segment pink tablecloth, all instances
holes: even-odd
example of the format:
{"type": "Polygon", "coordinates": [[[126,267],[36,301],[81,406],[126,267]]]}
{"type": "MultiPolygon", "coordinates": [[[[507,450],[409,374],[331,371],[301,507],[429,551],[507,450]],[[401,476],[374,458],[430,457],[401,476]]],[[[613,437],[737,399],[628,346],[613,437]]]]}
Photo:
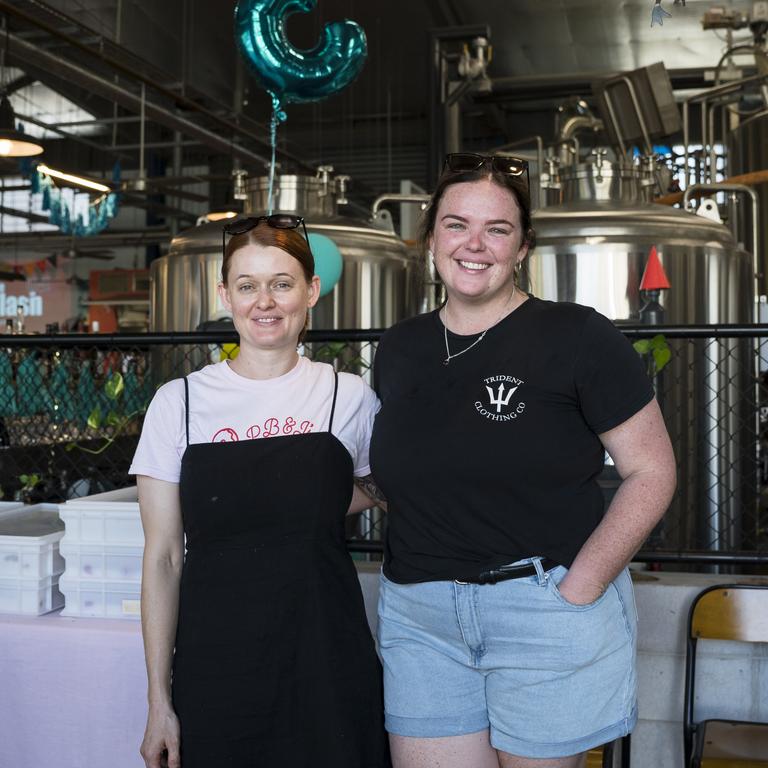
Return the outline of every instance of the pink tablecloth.
{"type": "Polygon", "coordinates": [[[138,752],[146,717],[146,681],[139,621],[68,618],[52,614],[47,616],[31,617],[0,615],[0,766],[10,768],[141,768],[143,764],[138,752]]]}

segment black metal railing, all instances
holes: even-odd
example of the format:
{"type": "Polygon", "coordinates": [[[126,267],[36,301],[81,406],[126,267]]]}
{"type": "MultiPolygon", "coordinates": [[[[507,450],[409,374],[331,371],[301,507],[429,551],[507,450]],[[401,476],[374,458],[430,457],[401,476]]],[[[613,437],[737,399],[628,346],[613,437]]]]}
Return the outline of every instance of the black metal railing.
{"type": "MultiPolygon", "coordinates": [[[[235,333],[201,333],[23,336],[1,336],[0,344],[0,498],[34,501],[60,500],[132,484],[127,472],[140,432],[144,412],[156,388],[164,382],[235,354],[238,339],[235,333]]],[[[621,330],[633,343],[661,336],[652,347],[669,349],[658,358],[648,346],[644,353],[675,449],[678,466],[678,488],[669,511],[636,559],[649,562],[712,565],[768,565],[768,326],[621,326],[621,330]]],[[[310,357],[369,378],[380,330],[310,331],[304,351],[310,357]]],[[[379,553],[387,515],[374,509],[349,523],[349,548],[364,553],[379,553]]],[[[607,502],[621,481],[609,464],[600,479],[607,502]]]]}

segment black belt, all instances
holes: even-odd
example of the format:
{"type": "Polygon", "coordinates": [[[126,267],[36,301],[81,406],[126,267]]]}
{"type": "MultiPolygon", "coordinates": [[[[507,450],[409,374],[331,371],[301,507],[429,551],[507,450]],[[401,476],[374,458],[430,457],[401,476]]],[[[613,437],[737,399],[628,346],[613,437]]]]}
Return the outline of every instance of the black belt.
{"type": "MultiPolygon", "coordinates": [[[[466,577],[460,580],[454,580],[460,584],[495,584],[500,581],[521,578],[536,575],[537,571],[536,567],[532,564],[522,564],[518,565],[507,565],[497,568],[484,571],[476,576],[466,577]]],[[[558,563],[548,558],[544,558],[540,560],[542,570],[546,571],[556,567],[558,563]]]]}

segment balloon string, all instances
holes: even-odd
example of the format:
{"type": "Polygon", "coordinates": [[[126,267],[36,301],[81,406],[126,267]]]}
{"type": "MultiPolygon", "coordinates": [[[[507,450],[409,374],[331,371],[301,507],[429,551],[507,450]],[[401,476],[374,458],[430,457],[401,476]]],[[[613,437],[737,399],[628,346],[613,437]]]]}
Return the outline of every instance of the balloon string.
{"type": "Polygon", "coordinates": [[[272,115],[270,127],[271,147],[271,158],[269,174],[268,199],[268,208],[267,215],[273,214],[273,192],[276,158],[276,140],[278,119],[277,118],[277,109],[275,108],[272,115]]]}
{"type": "Polygon", "coordinates": [[[276,166],[276,153],[277,131],[278,124],[286,120],[287,116],[281,106],[279,97],[275,94],[271,93],[273,109],[270,125],[271,157],[269,174],[268,197],[268,209],[267,214],[271,215],[273,211],[273,201],[274,181],[276,166]]]}

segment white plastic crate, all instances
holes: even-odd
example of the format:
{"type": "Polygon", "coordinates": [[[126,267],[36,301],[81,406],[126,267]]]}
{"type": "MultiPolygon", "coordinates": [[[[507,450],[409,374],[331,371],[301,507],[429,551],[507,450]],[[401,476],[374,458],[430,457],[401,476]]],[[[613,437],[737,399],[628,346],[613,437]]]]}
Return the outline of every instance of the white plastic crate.
{"type": "Polygon", "coordinates": [[[6,514],[11,511],[17,510],[25,505],[21,502],[12,501],[10,502],[0,502],[0,518],[6,514]]]}
{"type": "Polygon", "coordinates": [[[59,575],[40,579],[10,579],[0,578],[0,613],[39,615],[61,608],[64,604],[64,597],[59,588],[59,575]]]}
{"type": "Polygon", "coordinates": [[[60,545],[60,552],[66,563],[66,575],[71,578],[86,581],[100,580],[105,581],[126,581],[141,584],[143,547],[105,544],[83,544],[71,539],[68,530],[60,545]]]}
{"type": "Polygon", "coordinates": [[[84,545],[106,544],[139,547],[144,547],[144,539],[137,497],[137,488],[131,487],[71,500],[60,506],[60,515],[66,526],[66,542],[84,545]]]}
{"type": "Polygon", "coordinates": [[[128,582],[88,581],[73,578],[66,573],[59,579],[59,587],[65,598],[65,607],[61,615],[75,617],[93,617],[127,619],[140,619],[140,585],[128,582]]]}
{"type": "Polygon", "coordinates": [[[59,551],[60,542],[64,534],[64,527],[59,517],[58,506],[54,504],[37,504],[4,511],[0,516],[0,579],[21,579],[35,582],[58,575],[64,570],[64,562],[59,551]]]}

